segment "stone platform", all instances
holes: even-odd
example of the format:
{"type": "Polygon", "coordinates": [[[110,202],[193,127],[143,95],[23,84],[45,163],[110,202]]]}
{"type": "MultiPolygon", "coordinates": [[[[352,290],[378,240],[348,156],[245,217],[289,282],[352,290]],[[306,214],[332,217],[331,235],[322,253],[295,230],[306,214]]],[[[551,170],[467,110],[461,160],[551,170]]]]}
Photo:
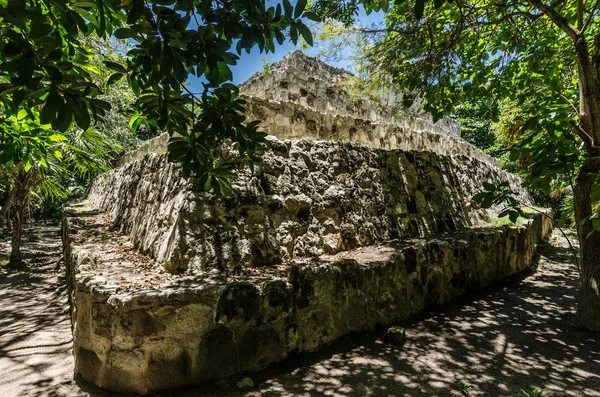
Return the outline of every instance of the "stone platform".
{"type": "Polygon", "coordinates": [[[498,161],[462,139],[460,125],[446,116],[434,123],[432,116],[418,109],[419,105],[415,103],[412,109],[407,109],[400,105],[402,94],[393,95],[386,100],[351,96],[344,90],[344,81],[351,77],[350,72],[327,65],[298,51],[291,52],[281,61],[274,64],[265,72],[259,72],[238,87],[245,102],[247,121],[261,120],[261,128],[271,135],[287,139],[307,138],[343,142],[357,142],[374,148],[422,151],[430,151],[440,155],[465,155],[498,166],[498,161]]]}
{"type": "Polygon", "coordinates": [[[163,267],[134,249],[129,238],[115,231],[109,216],[84,202],[67,208],[63,222],[63,235],[73,319],[75,371],[88,381],[106,390],[147,394],[157,391],[201,384],[237,373],[257,371],[296,353],[313,351],[353,332],[368,330],[407,318],[431,306],[445,303],[470,291],[477,290],[533,268],[536,245],[551,229],[551,218],[540,213],[520,226],[496,228],[473,228],[442,233],[435,237],[403,239],[335,254],[289,261],[268,267],[240,269],[236,272],[213,269],[176,275],[166,273],[163,267]]]}
{"type": "Polygon", "coordinates": [[[269,136],[267,150],[252,172],[246,170],[240,171],[227,197],[221,198],[201,192],[182,176],[176,165],[167,161],[165,156],[146,152],[156,150],[159,145],[141,149],[129,155],[136,160],[93,182],[86,196],[92,205],[108,214],[123,232],[129,235],[136,248],[154,258],[172,273],[216,267],[220,269],[271,265],[298,258],[331,254],[398,238],[426,237],[479,224],[495,216],[502,208],[482,209],[472,203],[471,198],[481,191],[484,182],[495,183],[508,182],[522,204],[530,204],[531,200],[519,178],[489,163],[467,156],[443,156],[428,152],[375,149],[358,143],[304,140],[284,140],[269,136]]]}
{"type": "MultiPolygon", "coordinates": [[[[261,160],[254,163],[254,170],[241,170],[225,198],[203,192],[166,158],[167,136],[158,137],[123,158],[115,171],[96,179],[88,189],[86,201],[65,209],[63,236],[73,322],[75,373],[106,390],[144,394],[205,383],[237,373],[258,371],[295,353],[310,352],[347,335],[406,319],[424,310],[533,268],[536,244],[551,229],[551,217],[538,215],[519,226],[490,229],[487,222],[504,208],[480,208],[471,201],[485,183],[507,183],[520,203],[531,206],[532,200],[519,178],[499,168],[496,161],[460,139],[460,126],[448,119],[434,123],[430,116],[397,106],[397,97],[385,103],[367,98],[348,98],[337,82],[348,74],[295,52],[265,73],[259,73],[239,88],[246,101],[246,118],[261,120],[261,128],[269,135],[261,160]]],[[[229,156],[236,157],[235,148],[223,148],[229,156]]]]}

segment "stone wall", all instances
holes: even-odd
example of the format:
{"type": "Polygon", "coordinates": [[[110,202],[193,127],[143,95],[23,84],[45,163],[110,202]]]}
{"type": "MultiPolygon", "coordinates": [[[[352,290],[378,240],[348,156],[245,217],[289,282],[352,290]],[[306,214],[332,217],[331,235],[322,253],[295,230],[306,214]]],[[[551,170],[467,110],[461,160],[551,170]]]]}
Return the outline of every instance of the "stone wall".
{"type": "Polygon", "coordinates": [[[297,352],[310,352],[352,332],[371,329],[407,318],[431,306],[447,302],[467,292],[488,286],[501,280],[532,268],[536,244],[551,228],[551,218],[538,215],[521,226],[495,229],[472,229],[444,234],[438,238],[395,241],[375,247],[361,248],[348,253],[320,257],[313,260],[266,268],[258,273],[248,271],[224,277],[220,272],[200,272],[193,277],[165,278],[159,286],[149,289],[126,289],[123,284],[136,277],[147,280],[160,276],[160,272],[145,266],[131,270],[126,258],[115,254],[123,244],[119,238],[111,242],[104,234],[101,221],[93,210],[68,210],[62,228],[68,255],[65,259],[69,273],[74,339],[75,372],[91,383],[109,391],[148,394],[158,391],[200,384],[237,373],[260,370],[297,352]],[[112,275],[115,265],[118,261],[120,271],[112,275]]]}
{"type": "Polygon", "coordinates": [[[297,139],[308,138],[324,140],[361,143],[375,148],[428,151],[443,155],[466,155],[499,166],[498,161],[456,135],[447,133],[440,128],[434,128],[427,120],[406,114],[400,114],[391,119],[372,119],[367,116],[324,112],[319,107],[304,106],[291,102],[281,102],[255,97],[245,97],[246,121],[261,120],[260,129],[282,139],[297,139]]]}
{"type": "MultiPolygon", "coordinates": [[[[415,109],[405,109],[399,104],[399,100],[375,101],[365,98],[351,98],[343,89],[344,80],[352,75],[343,69],[332,67],[314,58],[305,55],[300,51],[295,51],[286,55],[283,60],[272,65],[265,71],[257,73],[247,81],[240,85],[240,93],[247,97],[259,98],[282,103],[289,103],[337,116],[358,118],[367,122],[386,124],[399,124],[413,130],[460,137],[461,133],[459,124],[446,117],[434,123],[430,115],[415,109]]],[[[393,98],[401,98],[401,95],[394,95],[393,98]]]]}
{"type": "Polygon", "coordinates": [[[135,150],[130,151],[122,156],[117,163],[117,167],[120,167],[129,163],[143,159],[147,153],[165,154],[167,151],[167,147],[169,138],[168,134],[164,133],[145,142],[139,147],[135,150]]]}
{"type": "Polygon", "coordinates": [[[246,266],[269,265],[298,258],[330,254],[386,241],[393,238],[424,237],[471,226],[496,215],[497,209],[484,210],[473,207],[470,198],[480,191],[483,182],[499,183],[508,180],[513,190],[518,191],[522,202],[531,202],[517,177],[485,162],[466,156],[440,156],[433,153],[375,149],[357,144],[305,140],[293,141],[270,138],[268,150],[252,175],[247,171],[241,173],[228,197],[220,198],[195,191],[192,184],[185,181],[176,166],[167,162],[164,156],[149,154],[142,160],[124,165],[110,176],[96,180],[89,190],[88,199],[95,207],[107,212],[122,231],[130,235],[135,247],[150,255],[172,272],[215,267],[222,269],[246,266]]]}

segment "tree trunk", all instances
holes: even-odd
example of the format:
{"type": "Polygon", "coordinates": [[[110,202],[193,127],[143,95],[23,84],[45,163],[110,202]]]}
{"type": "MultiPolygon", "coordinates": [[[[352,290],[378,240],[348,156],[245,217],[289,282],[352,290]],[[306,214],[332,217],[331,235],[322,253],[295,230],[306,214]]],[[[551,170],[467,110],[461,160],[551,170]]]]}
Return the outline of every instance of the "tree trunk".
{"type": "Polygon", "coordinates": [[[11,215],[11,207],[8,207],[5,218],[6,220],[7,231],[8,233],[12,233],[12,229],[11,218],[10,213],[11,215]]]}
{"type": "Polygon", "coordinates": [[[9,268],[13,270],[25,270],[25,265],[23,261],[21,250],[22,240],[23,222],[24,210],[13,210],[12,225],[11,252],[10,257],[9,268]]]}
{"type": "Polygon", "coordinates": [[[21,251],[23,227],[23,222],[28,198],[29,194],[35,183],[36,175],[33,169],[27,172],[21,167],[15,180],[14,193],[12,216],[12,227],[11,250],[10,259],[8,268],[14,270],[23,270],[25,267],[23,260],[21,251]]]}
{"type": "Polygon", "coordinates": [[[13,188],[4,198],[2,201],[0,211],[0,230],[2,230],[3,226],[3,222],[6,218],[7,222],[7,227],[10,223],[9,215],[10,213],[10,208],[11,208],[15,193],[15,189],[13,188]]]}
{"type": "Polygon", "coordinates": [[[600,171],[600,159],[592,159],[585,162],[579,173],[574,185],[575,216],[577,220],[580,245],[581,291],[581,298],[578,310],[578,325],[593,331],[600,331],[600,231],[594,231],[591,220],[582,221],[592,213],[592,201],[591,196],[592,188],[600,171]]]}
{"type": "MultiPolygon", "coordinates": [[[[600,82],[599,77],[600,63],[600,48],[596,48],[594,54],[590,57],[588,44],[584,35],[580,33],[574,39],[574,43],[578,67],[578,79],[580,95],[579,126],[576,130],[584,143],[584,153],[587,158],[580,169],[574,184],[574,191],[575,217],[580,245],[581,295],[580,304],[578,308],[578,325],[593,331],[600,331],[600,231],[594,230],[590,217],[593,213],[592,190],[600,174],[600,82]]],[[[596,44],[600,44],[600,34],[593,38],[596,44]]]]}

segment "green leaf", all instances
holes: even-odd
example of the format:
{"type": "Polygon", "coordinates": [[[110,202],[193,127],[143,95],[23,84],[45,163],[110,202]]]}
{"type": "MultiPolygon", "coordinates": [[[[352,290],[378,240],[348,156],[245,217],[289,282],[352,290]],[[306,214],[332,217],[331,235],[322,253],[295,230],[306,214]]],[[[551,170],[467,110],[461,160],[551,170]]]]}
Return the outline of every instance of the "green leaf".
{"type": "Polygon", "coordinates": [[[481,203],[481,207],[485,209],[489,209],[490,208],[494,205],[494,201],[490,200],[486,200],[481,203]]]}
{"type": "Polygon", "coordinates": [[[117,82],[124,77],[124,74],[122,73],[117,72],[110,76],[108,80],[107,81],[107,85],[109,85],[109,86],[117,82]]]}
{"type": "Polygon", "coordinates": [[[132,133],[134,133],[138,130],[144,119],[144,117],[137,113],[131,117],[129,124],[130,129],[132,133]]]}
{"type": "Polygon", "coordinates": [[[117,63],[110,61],[104,61],[103,63],[110,69],[125,74],[127,74],[127,71],[125,67],[117,63]]]}
{"type": "Polygon", "coordinates": [[[13,160],[13,159],[15,152],[15,146],[13,145],[7,144],[9,145],[2,145],[2,149],[0,151],[0,164],[6,164],[13,160]]]}
{"type": "Polygon", "coordinates": [[[47,97],[46,102],[40,113],[40,123],[45,124],[50,124],[55,121],[58,113],[59,108],[64,104],[62,99],[57,91],[51,91],[47,97]]]}
{"type": "Polygon", "coordinates": [[[313,44],[313,38],[311,33],[308,27],[302,23],[298,23],[297,26],[302,36],[307,43],[308,45],[312,46],[313,44]]]}
{"type": "Polygon", "coordinates": [[[49,136],[48,139],[53,142],[58,142],[67,141],[67,137],[61,134],[53,134],[49,136]]]}
{"type": "Polygon", "coordinates": [[[307,0],[298,0],[296,4],[296,6],[294,10],[294,18],[298,18],[301,16],[305,9],[307,4],[307,0]]]}
{"type": "Polygon", "coordinates": [[[483,186],[486,191],[491,192],[495,191],[496,190],[496,186],[493,184],[487,182],[483,182],[483,186]]]}
{"type": "Polygon", "coordinates": [[[489,194],[485,192],[481,192],[483,193],[475,194],[477,195],[473,196],[472,200],[478,203],[481,203],[485,201],[489,196],[489,194]]]}
{"type": "Polygon", "coordinates": [[[310,20],[317,22],[322,22],[322,18],[316,13],[311,11],[307,11],[305,12],[304,12],[303,16],[310,20]]]}
{"type": "Polygon", "coordinates": [[[54,122],[51,123],[52,127],[53,128],[58,131],[66,131],[71,124],[73,116],[70,106],[60,106],[57,117],[54,122]]]}
{"type": "Polygon", "coordinates": [[[293,43],[296,44],[297,44],[298,38],[298,32],[296,24],[292,24],[290,27],[290,37],[293,43]]]}
{"type": "Polygon", "coordinates": [[[116,38],[121,39],[133,38],[136,34],[132,29],[126,28],[121,28],[116,30],[113,34],[116,38]]]}
{"type": "Polygon", "coordinates": [[[417,20],[418,20],[422,19],[424,12],[425,4],[425,0],[415,0],[414,11],[415,16],[417,20]]]}
{"type": "Polygon", "coordinates": [[[283,0],[283,2],[284,14],[286,19],[290,19],[292,17],[292,13],[294,9],[289,0],[283,0]]]}

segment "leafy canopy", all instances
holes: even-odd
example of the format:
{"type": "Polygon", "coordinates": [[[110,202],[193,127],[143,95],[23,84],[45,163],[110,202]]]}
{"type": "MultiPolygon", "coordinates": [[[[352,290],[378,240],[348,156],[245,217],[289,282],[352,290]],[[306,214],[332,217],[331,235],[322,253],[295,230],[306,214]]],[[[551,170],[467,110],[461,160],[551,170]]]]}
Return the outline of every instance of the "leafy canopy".
{"type": "Polygon", "coordinates": [[[74,123],[84,131],[108,113],[110,108],[94,78],[100,71],[94,62],[105,55],[82,44],[84,39],[93,36],[103,39],[113,37],[126,40],[130,48],[125,65],[106,59],[103,63],[114,72],[107,81],[111,85],[125,79],[137,97],[135,104],[136,115],[130,121],[134,132],[144,121],[154,130],[167,130],[172,137],[169,146],[169,160],[180,162],[186,176],[196,174],[203,187],[211,187],[220,192],[226,190],[235,168],[242,167],[263,151],[264,134],[257,129],[258,123],[244,124],[243,105],[235,86],[230,83],[232,76],[230,66],[235,65],[241,52],[257,46],[263,51],[274,51],[276,42],[280,44],[287,40],[295,42],[301,37],[308,42],[312,42],[310,31],[302,21],[303,17],[315,18],[314,14],[305,11],[306,0],[299,0],[294,8],[288,0],[269,8],[265,1],[243,0],[202,1],[198,0],[102,0],[90,1],[68,0],[0,0],[0,146],[0,164],[20,164],[29,168],[34,161],[44,165],[49,157],[57,154],[48,150],[54,143],[65,139],[63,133],[74,123]],[[190,74],[204,79],[201,93],[191,93],[186,82],[190,74]],[[235,143],[237,157],[223,161],[220,148],[226,143],[235,143]]]}
{"type": "MultiPolygon", "coordinates": [[[[424,108],[437,118],[454,112],[460,105],[481,103],[490,105],[479,107],[479,117],[498,122],[502,104],[510,103],[520,113],[512,120],[516,123],[506,128],[512,132],[510,160],[521,166],[530,186],[548,194],[557,183],[573,184],[583,164],[597,156],[598,130],[588,125],[593,112],[588,92],[581,90],[582,76],[595,75],[597,81],[600,73],[596,70],[587,75],[583,74],[579,62],[587,62],[599,69],[600,61],[600,3],[592,0],[576,2],[557,1],[550,4],[535,0],[511,0],[492,4],[482,0],[429,1],[421,0],[395,2],[386,16],[386,26],[380,29],[362,29],[370,38],[370,45],[365,52],[366,63],[373,73],[384,73],[391,77],[394,84],[409,91],[404,97],[406,107],[416,98],[424,98],[424,108]],[[582,56],[583,45],[590,55],[582,56]]],[[[591,218],[600,220],[600,214],[594,213],[591,218]]],[[[598,196],[593,194],[592,201],[598,202],[598,196]]]]}

